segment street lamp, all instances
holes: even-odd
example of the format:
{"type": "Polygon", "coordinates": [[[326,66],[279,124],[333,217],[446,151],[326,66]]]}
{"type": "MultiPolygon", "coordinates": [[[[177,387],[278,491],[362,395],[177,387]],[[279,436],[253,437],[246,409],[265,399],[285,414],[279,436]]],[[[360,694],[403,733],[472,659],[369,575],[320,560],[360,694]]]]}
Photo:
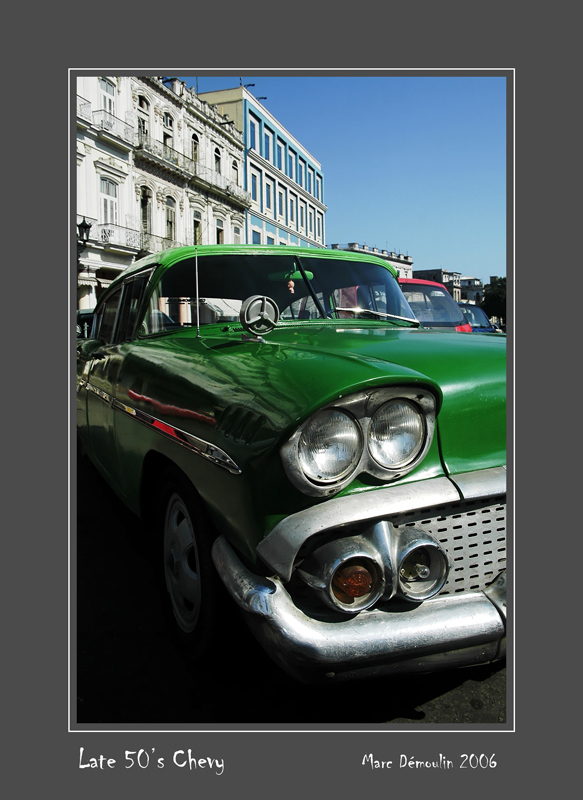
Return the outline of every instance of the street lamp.
{"type": "MultiPolygon", "coordinates": [[[[77,262],[78,276],[83,268],[80,262],[80,256],[86,248],[89,237],[90,230],[92,225],[86,221],[85,217],[83,217],[82,222],[77,224],[78,231],[77,246],[77,262]]],[[[79,286],[78,289],[78,305],[80,300],[79,293],[79,286]]]]}
{"type": "Polygon", "coordinates": [[[84,216],[82,222],[77,225],[79,233],[79,238],[84,242],[88,241],[90,229],[91,229],[92,225],[86,221],[84,216]]]}
{"type": "Polygon", "coordinates": [[[86,221],[84,216],[82,222],[77,225],[78,231],[77,253],[78,257],[78,268],[79,266],[79,258],[82,252],[86,249],[86,245],[88,241],[89,237],[90,230],[92,225],[86,221]]]}

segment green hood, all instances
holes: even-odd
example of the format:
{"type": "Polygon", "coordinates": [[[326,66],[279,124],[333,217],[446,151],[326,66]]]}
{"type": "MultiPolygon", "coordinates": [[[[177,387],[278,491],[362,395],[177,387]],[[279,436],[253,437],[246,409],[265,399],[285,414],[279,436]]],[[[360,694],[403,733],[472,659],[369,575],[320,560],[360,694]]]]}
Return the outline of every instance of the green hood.
{"type": "Polygon", "coordinates": [[[321,326],[313,332],[292,335],[284,330],[272,333],[273,342],[291,347],[302,353],[309,353],[322,360],[321,368],[329,375],[329,368],[325,367],[327,361],[333,363],[337,384],[341,375],[344,392],[347,378],[372,385],[384,384],[419,383],[433,389],[438,399],[437,427],[442,457],[446,468],[451,474],[506,464],[506,342],[504,338],[482,337],[471,334],[450,333],[378,326],[336,326],[321,326]]]}
{"type": "MultiPolygon", "coordinates": [[[[180,375],[182,386],[169,382],[180,397],[191,396],[199,419],[182,421],[183,427],[204,438],[227,437],[245,447],[249,457],[286,438],[300,422],[324,404],[346,394],[383,385],[421,385],[433,390],[437,400],[439,441],[444,468],[455,473],[505,464],[505,394],[506,382],[505,339],[467,334],[437,332],[342,320],[332,322],[291,325],[281,324],[265,338],[265,343],[243,341],[240,333],[206,329],[200,338],[193,331],[160,338],[154,347],[151,339],[141,356],[164,364],[170,375],[180,375]],[[163,359],[155,357],[158,348],[164,351],[163,359]]],[[[166,395],[165,385],[148,386],[148,375],[159,375],[159,370],[150,373],[142,360],[135,370],[133,385],[137,394],[155,396],[172,409],[176,398],[166,395]]]]}

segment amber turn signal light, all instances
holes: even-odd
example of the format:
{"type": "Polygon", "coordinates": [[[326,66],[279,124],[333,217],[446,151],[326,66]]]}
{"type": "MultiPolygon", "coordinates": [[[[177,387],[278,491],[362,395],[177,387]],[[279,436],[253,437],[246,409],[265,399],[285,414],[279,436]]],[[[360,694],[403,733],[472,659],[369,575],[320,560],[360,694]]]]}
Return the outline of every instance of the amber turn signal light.
{"type": "Polygon", "coordinates": [[[363,566],[356,564],[350,564],[340,567],[335,573],[333,579],[334,592],[338,597],[340,593],[352,598],[361,597],[369,593],[371,589],[373,580],[369,571],[363,566]]]}

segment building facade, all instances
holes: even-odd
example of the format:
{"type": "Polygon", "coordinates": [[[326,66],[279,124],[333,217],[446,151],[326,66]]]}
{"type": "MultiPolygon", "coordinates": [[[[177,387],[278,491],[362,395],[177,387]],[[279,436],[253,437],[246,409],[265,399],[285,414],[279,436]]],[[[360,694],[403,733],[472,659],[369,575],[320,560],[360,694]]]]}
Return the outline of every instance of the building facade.
{"type": "Polygon", "coordinates": [[[484,289],[482,281],[477,278],[469,276],[463,276],[460,278],[461,296],[461,301],[471,303],[478,305],[481,303],[484,297],[484,289]]]}
{"type": "Polygon", "coordinates": [[[245,189],[245,154],[242,134],[211,105],[200,98],[181,81],[154,77],[86,77],[77,77],[76,146],[77,182],[76,212],[78,225],[84,220],[91,225],[88,240],[78,255],[79,308],[92,308],[103,291],[120,272],[141,256],[179,245],[245,242],[245,213],[251,205],[251,197],[245,189]]]}
{"type": "Polygon", "coordinates": [[[197,96],[215,106],[219,113],[229,119],[233,127],[242,134],[246,152],[244,189],[249,193],[251,203],[246,212],[246,239],[247,243],[293,245],[325,247],[325,229],[324,178],[321,165],[266,109],[243,85],[232,89],[201,93],[197,96]]]}
{"type": "Polygon", "coordinates": [[[357,243],[350,243],[346,244],[332,244],[330,248],[365,253],[370,253],[385,260],[397,269],[401,278],[411,278],[413,262],[412,257],[385,250],[380,250],[376,247],[370,247],[365,244],[361,245],[357,243]]]}
{"type": "Polygon", "coordinates": [[[442,283],[448,290],[456,302],[461,301],[461,274],[456,272],[440,269],[429,269],[425,270],[415,270],[413,277],[442,283]]]}

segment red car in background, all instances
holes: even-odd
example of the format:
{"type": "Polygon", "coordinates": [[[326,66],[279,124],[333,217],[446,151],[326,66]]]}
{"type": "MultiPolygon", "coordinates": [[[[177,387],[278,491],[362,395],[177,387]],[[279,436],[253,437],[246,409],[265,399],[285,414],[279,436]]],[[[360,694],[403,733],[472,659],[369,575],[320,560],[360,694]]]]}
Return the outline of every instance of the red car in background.
{"type": "Polygon", "coordinates": [[[444,285],[440,283],[416,278],[409,279],[399,278],[398,282],[404,295],[416,317],[424,328],[437,329],[447,331],[472,332],[472,328],[459,307],[444,285]]]}

